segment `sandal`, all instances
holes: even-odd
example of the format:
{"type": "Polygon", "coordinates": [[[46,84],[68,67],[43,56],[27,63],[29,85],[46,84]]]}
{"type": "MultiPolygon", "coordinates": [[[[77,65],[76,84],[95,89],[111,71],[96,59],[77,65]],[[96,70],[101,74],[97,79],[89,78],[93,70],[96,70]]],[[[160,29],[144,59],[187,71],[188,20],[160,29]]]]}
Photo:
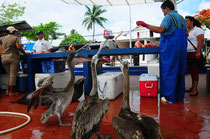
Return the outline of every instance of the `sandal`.
{"type": "Polygon", "coordinates": [[[192,92],[192,88],[188,88],[190,89],[186,89],[185,92],[192,92]]]}
{"type": "Polygon", "coordinates": [[[198,93],[197,91],[194,95],[191,91],[190,96],[197,96],[198,94],[198,93]]]}

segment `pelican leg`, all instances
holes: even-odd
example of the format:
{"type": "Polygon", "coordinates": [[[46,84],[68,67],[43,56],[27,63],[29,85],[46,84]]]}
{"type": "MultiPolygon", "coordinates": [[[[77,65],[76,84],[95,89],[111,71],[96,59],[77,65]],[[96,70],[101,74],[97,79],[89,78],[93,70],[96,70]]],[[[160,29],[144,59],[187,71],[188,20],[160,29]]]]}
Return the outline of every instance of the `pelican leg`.
{"type": "Polygon", "coordinates": [[[98,139],[111,139],[111,137],[109,136],[100,136],[99,130],[100,132],[100,127],[99,125],[96,131],[96,132],[98,139]]]}
{"type": "Polygon", "coordinates": [[[95,133],[97,134],[98,139],[111,139],[111,137],[109,136],[101,136],[100,137],[99,132],[95,133]]]}
{"type": "Polygon", "coordinates": [[[59,122],[59,126],[71,126],[73,124],[69,123],[62,123],[62,122],[60,114],[57,114],[59,122]]]}

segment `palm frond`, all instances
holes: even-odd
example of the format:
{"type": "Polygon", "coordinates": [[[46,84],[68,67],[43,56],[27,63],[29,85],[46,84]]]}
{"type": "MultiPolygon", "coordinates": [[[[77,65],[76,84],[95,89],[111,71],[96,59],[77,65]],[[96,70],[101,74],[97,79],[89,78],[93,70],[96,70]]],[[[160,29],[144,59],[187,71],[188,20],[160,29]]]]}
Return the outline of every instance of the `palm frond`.
{"type": "MultiPolygon", "coordinates": [[[[106,12],[106,10],[105,9],[101,9],[102,7],[103,6],[98,6],[94,5],[92,8],[92,9],[89,7],[85,5],[85,6],[87,10],[84,15],[85,17],[85,18],[82,23],[87,29],[88,30],[93,29],[93,36],[94,36],[95,28],[95,24],[97,24],[104,28],[103,23],[104,22],[108,21],[107,20],[106,18],[102,17],[101,18],[101,14],[106,12]]],[[[94,37],[92,38],[94,39],[94,37]]]]}

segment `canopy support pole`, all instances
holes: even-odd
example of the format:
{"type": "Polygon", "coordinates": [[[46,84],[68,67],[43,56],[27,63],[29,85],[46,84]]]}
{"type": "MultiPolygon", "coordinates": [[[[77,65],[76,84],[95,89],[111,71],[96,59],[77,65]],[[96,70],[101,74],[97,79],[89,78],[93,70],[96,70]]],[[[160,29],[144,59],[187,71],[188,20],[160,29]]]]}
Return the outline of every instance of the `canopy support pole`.
{"type": "MultiPolygon", "coordinates": [[[[131,27],[131,5],[129,3],[129,18],[130,30],[129,29],[130,37],[129,44],[129,48],[132,48],[132,40],[131,27]]],[[[130,55],[130,65],[132,65],[132,55],[130,55]]]]}

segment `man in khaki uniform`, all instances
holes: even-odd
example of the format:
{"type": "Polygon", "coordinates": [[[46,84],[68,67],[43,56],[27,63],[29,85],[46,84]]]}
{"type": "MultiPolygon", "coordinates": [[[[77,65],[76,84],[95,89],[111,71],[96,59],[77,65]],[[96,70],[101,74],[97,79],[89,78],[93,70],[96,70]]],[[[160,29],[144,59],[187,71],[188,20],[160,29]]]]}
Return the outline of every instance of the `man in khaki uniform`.
{"type": "Polygon", "coordinates": [[[20,58],[19,51],[23,53],[24,54],[26,54],[24,50],[22,48],[21,42],[19,37],[17,37],[18,32],[19,31],[12,26],[9,26],[7,29],[8,33],[9,34],[0,38],[0,43],[2,46],[3,51],[2,52],[1,58],[2,64],[6,71],[8,75],[7,77],[6,86],[6,95],[13,94],[13,88],[16,84],[16,77],[19,70],[19,66],[20,58]]]}

